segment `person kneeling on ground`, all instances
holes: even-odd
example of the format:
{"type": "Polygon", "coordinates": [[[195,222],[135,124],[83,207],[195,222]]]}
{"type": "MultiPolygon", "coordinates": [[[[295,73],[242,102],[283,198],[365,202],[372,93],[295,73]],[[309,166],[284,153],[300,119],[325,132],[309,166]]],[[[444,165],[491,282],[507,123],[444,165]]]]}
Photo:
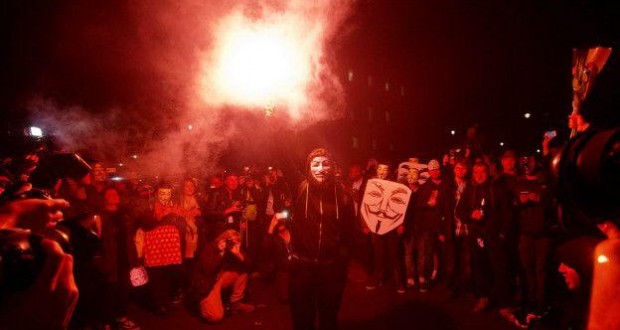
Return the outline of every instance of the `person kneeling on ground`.
{"type": "Polygon", "coordinates": [[[237,231],[230,229],[221,234],[211,243],[204,247],[194,270],[192,286],[199,299],[201,316],[210,322],[220,322],[224,317],[225,313],[224,304],[222,296],[225,291],[232,290],[230,296],[230,307],[233,312],[251,312],[256,308],[252,305],[242,302],[248,279],[247,269],[249,263],[245,255],[241,250],[241,237],[237,231]]]}

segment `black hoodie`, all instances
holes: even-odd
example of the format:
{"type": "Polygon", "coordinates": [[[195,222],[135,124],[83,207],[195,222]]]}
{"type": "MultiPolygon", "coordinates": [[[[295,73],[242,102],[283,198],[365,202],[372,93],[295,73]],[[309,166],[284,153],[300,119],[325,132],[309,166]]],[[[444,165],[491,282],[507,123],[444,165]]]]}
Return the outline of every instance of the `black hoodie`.
{"type": "Polygon", "coordinates": [[[308,262],[320,264],[334,262],[346,257],[346,249],[353,234],[354,228],[351,211],[343,189],[334,182],[327,182],[323,184],[310,184],[307,179],[301,183],[294,207],[291,223],[291,241],[293,258],[308,262]]]}

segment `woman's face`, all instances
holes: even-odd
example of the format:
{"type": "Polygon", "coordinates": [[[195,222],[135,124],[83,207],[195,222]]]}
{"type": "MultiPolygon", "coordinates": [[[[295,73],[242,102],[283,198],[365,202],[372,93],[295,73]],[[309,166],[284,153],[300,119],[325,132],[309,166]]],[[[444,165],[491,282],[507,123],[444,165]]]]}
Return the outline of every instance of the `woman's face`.
{"type": "Polygon", "coordinates": [[[195,191],[195,184],[190,180],[186,180],[184,184],[183,191],[186,196],[190,196],[194,195],[195,191]]]}

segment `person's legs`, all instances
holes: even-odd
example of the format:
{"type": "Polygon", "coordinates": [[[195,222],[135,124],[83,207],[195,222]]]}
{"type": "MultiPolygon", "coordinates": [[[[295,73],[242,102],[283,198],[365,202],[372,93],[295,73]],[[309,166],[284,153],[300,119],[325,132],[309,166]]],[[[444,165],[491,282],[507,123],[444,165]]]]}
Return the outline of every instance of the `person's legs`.
{"type": "Polygon", "coordinates": [[[433,246],[432,234],[428,232],[424,232],[419,235],[418,241],[418,269],[420,285],[422,290],[427,286],[430,281],[431,274],[433,267],[433,246]]]}
{"type": "Polygon", "coordinates": [[[292,260],[290,270],[289,295],[289,304],[294,330],[314,330],[316,314],[316,297],[317,291],[314,272],[312,266],[304,262],[297,260],[292,260]]]}
{"type": "Polygon", "coordinates": [[[492,278],[490,271],[487,247],[484,243],[484,241],[480,241],[482,238],[470,236],[469,241],[471,256],[471,268],[474,293],[477,298],[489,298],[490,295],[492,278]]]}
{"type": "Polygon", "coordinates": [[[317,302],[319,330],[334,330],[338,329],[338,315],[346,278],[346,267],[342,264],[335,263],[335,264],[324,266],[317,266],[316,278],[315,276],[317,291],[317,302]]]}
{"type": "Polygon", "coordinates": [[[522,304],[528,310],[533,307],[533,300],[535,299],[536,283],[536,269],[535,264],[536,254],[534,242],[534,238],[526,235],[521,235],[519,241],[519,251],[521,264],[525,273],[525,281],[520,284],[520,288],[522,304]]]}
{"type": "Polygon", "coordinates": [[[404,266],[402,258],[402,237],[395,232],[397,231],[393,231],[383,236],[387,236],[386,238],[387,248],[390,260],[393,268],[393,272],[395,283],[398,289],[404,289],[404,283],[405,275],[404,266]]]}
{"type": "Polygon", "coordinates": [[[404,260],[407,283],[408,286],[414,286],[416,282],[415,261],[415,255],[414,257],[415,249],[415,242],[412,234],[404,238],[404,260]]]}
{"type": "Polygon", "coordinates": [[[536,311],[539,312],[545,307],[547,290],[547,271],[549,263],[549,259],[551,252],[551,238],[543,237],[535,240],[536,258],[535,266],[536,270],[536,296],[535,294],[536,311]]]}
{"type": "Polygon", "coordinates": [[[509,307],[512,303],[509,280],[508,276],[509,276],[508,254],[506,248],[505,243],[497,239],[488,239],[489,253],[489,258],[493,275],[493,296],[497,305],[500,309],[509,307]]]}
{"type": "Polygon", "coordinates": [[[225,313],[223,305],[221,295],[222,283],[221,278],[215,283],[208,296],[203,299],[200,303],[200,310],[202,317],[206,320],[210,322],[220,322],[224,317],[225,313]]]}
{"type": "Polygon", "coordinates": [[[289,299],[289,294],[288,290],[289,284],[290,278],[289,280],[290,275],[288,270],[280,270],[276,272],[275,284],[277,297],[279,302],[284,303],[288,303],[289,299]]]}
{"type": "Polygon", "coordinates": [[[374,254],[374,270],[370,280],[367,286],[367,289],[373,289],[381,284],[383,277],[385,273],[386,263],[386,240],[384,236],[379,235],[375,234],[371,234],[371,238],[374,254]]]}

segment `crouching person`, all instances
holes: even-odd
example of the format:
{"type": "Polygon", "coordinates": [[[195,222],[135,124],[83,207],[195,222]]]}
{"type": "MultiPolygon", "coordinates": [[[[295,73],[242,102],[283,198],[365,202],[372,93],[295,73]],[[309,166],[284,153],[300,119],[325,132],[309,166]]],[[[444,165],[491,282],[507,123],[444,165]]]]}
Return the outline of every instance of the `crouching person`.
{"type": "Polygon", "coordinates": [[[255,307],[242,301],[245,293],[248,277],[247,271],[249,263],[241,248],[241,238],[239,233],[232,228],[221,233],[212,243],[205,246],[200,255],[193,273],[192,287],[197,296],[202,317],[209,322],[219,322],[225,317],[225,299],[229,294],[230,309],[234,312],[252,312],[255,307]]]}

